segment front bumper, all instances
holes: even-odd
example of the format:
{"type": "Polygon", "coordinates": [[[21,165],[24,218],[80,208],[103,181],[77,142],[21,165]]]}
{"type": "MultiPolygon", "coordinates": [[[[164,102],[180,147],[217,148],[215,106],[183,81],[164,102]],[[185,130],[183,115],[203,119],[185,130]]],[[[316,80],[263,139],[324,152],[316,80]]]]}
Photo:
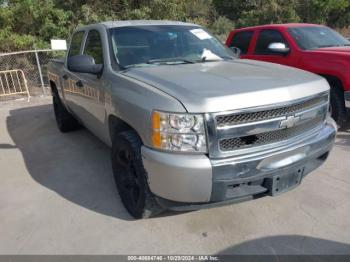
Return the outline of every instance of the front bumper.
{"type": "Polygon", "coordinates": [[[344,91],[345,104],[346,108],[350,109],[350,91],[346,91],[345,93],[344,91]]]}
{"type": "Polygon", "coordinates": [[[299,143],[281,150],[256,154],[219,159],[210,159],[205,155],[190,155],[160,152],[146,147],[142,148],[143,163],[148,174],[148,180],[151,191],[157,196],[160,203],[170,209],[177,210],[188,210],[235,202],[270,194],[265,182],[275,176],[301,171],[304,177],[323,163],[327,158],[329,152],[332,148],[336,133],[336,126],[332,118],[327,118],[327,122],[322,128],[299,143]]]}

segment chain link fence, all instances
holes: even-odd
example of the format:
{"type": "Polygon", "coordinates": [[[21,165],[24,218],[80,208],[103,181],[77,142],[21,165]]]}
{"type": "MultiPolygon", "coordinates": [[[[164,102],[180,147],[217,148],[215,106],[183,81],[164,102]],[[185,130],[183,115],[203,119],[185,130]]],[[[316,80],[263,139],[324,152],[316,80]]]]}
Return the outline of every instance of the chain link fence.
{"type": "Polygon", "coordinates": [[[4,71],[13,70],[19,70],[23,71],[27,84],[30,96],[41,95],[45,95],[49,94],[49,82],[47,76],[47,66],[50,60],[50,59],[62,57],[65,55],[65,51],[49,50],[33,50],[29,51],[26,51],[0,54],[0,72],[4,71]]]}

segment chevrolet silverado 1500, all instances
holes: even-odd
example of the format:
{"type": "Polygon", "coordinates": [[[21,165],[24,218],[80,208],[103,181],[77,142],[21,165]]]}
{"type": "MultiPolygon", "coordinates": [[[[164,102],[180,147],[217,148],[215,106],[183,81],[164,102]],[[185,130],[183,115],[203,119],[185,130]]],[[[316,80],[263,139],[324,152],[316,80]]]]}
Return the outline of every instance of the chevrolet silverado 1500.
{"type": "Polygon", "coordinates": [[[78,28],[74,33],[65,59],[52,61],[49,66],[49,78],[52,91],[54,111],[59,130],[66,132],[84,126],[112,148],[111,155],[113,174],[122,202],[131,215],[137,218],[145,218],[165,210],[192,210],[283,193],[299,185],[304,177],[323,163],[331,150],[336,132],[335,122],[329,117],[329,85],[325,79],[312,73],[275,64],[249,60],[236,59],[231,51],[203,28],[194,24],[165,21],[116,21],[90,25],[78,28]]]}

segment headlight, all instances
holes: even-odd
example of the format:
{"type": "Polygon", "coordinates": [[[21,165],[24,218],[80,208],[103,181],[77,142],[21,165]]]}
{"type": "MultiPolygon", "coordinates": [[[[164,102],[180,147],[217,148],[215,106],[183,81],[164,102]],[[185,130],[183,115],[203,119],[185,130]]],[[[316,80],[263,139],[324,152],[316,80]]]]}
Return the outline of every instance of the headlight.
{"type": "Polygon", "coordinates": [[[154,111],[152,114],[152,142],[154,147],[157,148],[172,151],[199,152],[203,153],[207,152],[206,138],[203,115],[197,114],[183,114],[154,111]]]}

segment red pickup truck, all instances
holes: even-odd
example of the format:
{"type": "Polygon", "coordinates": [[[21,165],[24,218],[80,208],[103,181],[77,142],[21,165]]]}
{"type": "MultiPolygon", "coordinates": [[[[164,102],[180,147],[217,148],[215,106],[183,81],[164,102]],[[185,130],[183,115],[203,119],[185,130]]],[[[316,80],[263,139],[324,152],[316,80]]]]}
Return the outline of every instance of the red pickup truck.
{"type": "Polygon", "coordinates": [[[274,24],[243,28],[231,31],[226,41],[226,45],[231,48],[239,48],[242,59],[252,59],[281,64],[298,68],[309,71],[322,76],[327,79],[331,87],[331,112],[332,116],[340,126],[347,120],[347,108],[350,108],[350,42],[339,34],[328,27],[312,24],[295,24],[274,24]]]}

